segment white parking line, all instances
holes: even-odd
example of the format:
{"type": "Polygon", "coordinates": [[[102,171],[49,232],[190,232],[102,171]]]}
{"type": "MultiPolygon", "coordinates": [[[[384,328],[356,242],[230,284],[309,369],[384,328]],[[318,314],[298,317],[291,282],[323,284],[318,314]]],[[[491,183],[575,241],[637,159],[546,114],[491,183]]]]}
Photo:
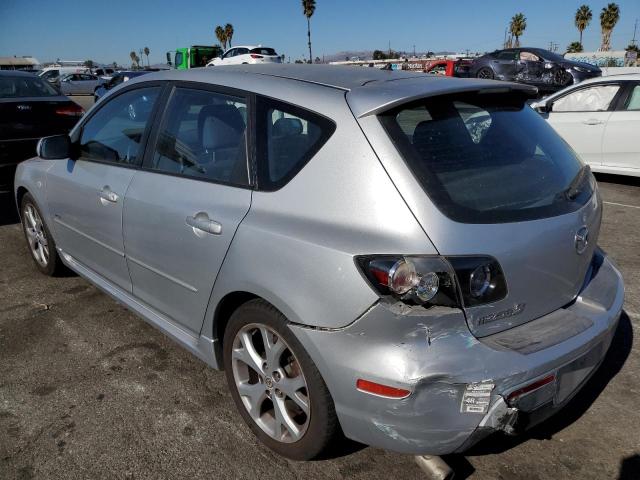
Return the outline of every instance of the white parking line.
{"type": "Polygon", "coordinates": [[[602,203],[606,204],[619,206],[631,208],[640,209],[640,206],[631,205],[613,202],[609,202],[605,201],[602,203]]]}

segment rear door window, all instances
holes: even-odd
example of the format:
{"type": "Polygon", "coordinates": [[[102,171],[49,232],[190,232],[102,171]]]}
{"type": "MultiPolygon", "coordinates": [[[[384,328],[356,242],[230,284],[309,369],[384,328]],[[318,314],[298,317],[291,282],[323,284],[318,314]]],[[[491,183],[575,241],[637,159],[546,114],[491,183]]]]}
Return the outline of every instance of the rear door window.
{"type": "Polygon", "coordinates": [[[468,223],[498,223],[528,220],[563,214],[575,210],[586,203],[593,192],[594,184],[592,175],[583,175],[583,166],[574,153],[546,122],[516,95],[465,94],[430,98],[393,110],[380,116],[381,121],[416,178],[439,209],[453,220],[468,223]]]}
{"type": "Polygon", "coordinates": [[[335,130],[335,124],[327,118],[304,109],[292,105],[263,98],[259,98],[257,112],[258,170],[260,189],[269,191],[275,190],[283,186],[301,170],[304,166],[320,149],[335,130]]]}
{"type": "Polygon", "coordinates": [[[243,186],[248,184],[246,136],[246,102],[244,98],[224,94],[210,91],[179,87],[174,90],[164,115],[150,168],[156,171],[217,182],[243,186]]]}

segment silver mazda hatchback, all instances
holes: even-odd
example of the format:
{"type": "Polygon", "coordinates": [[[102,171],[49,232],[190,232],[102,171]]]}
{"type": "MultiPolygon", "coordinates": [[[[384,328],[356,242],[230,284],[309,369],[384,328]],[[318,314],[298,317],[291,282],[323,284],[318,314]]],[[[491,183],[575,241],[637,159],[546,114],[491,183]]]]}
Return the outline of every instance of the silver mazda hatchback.
{"type": "Polygon", "coordinates": [[[624,289],[620,272],[597,244],[603,206],[591,171],[525,101],[536,92],[526,85],[438,77],[373,69],[306,65],[246,65],[149,74],[115,88],[83,117],[69,136],[48,137],[39,142],[37,157],[21,164],[16,174],[15,192],[28,245],[39,271],[52,276],[65,267],[78,273],[174,339],[213,368],[224,369],[238,411],[257,437],[273,450],[294,460],[318,457],[340,436],[401,453],[438,455],[463,451],[493,431],[516,433],[554,414],[576,394],[603,361],[623,307],[624,289]]]}

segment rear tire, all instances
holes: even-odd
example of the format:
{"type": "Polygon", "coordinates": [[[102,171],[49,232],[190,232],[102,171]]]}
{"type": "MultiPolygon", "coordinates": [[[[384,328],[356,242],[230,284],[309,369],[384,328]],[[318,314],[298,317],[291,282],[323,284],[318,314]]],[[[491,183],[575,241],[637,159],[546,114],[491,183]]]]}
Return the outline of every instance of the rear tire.
{"type": "Polygon", "coordinates": [[[64,273],[66,269],[57,253],[55,243],[41,212],[32,196],[28,192],[21,198],[20,213],[22,226],[31,256],[37,268],[44,274],[50,276],[55,276],[64,273]]]}
{"type": "Polygon", "coordinates": [[[488,67],[483,67],[476,73],[476,77],[478,78],[485,79],[494,79],[494,73],[492,69],[488,67]]]}
{"type": "Polygon", "coordinates": [[[233,399],[244,420],[261,442],[280,455],[295,460],[310,460],[326,453],[333,442],[340,439],[341,433],[332,398],[317,368],[289,327],[285,316],[261,298],[244,303],[231,316],[224,335],[223,351],[226,376],[233,399]]]}

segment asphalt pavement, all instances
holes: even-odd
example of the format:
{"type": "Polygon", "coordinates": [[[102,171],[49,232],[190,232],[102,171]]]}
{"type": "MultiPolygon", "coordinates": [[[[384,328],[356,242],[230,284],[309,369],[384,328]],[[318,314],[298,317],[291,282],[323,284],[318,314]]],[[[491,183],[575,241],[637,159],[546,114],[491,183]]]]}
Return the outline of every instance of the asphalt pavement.
{"type": "MultiPolygon", "coordinates": [[[[425,478],[411,457],[351,444],[343,445],[332,459],[303,463],[284,460],[259,444],[236,411],[222,372],[214,371],[79,277],[47,278],[38,272],[32,262],[9,194],[0,195],[0,462],[0,479],[227,479],[417,479],[425,478]]],[[[599,183],[606,207],[599,243],[621,267],[626,283],[626,308],[606,361],[581,393],[558,415],[520,438],[491,437],[466,455],[447,457],[461,479],[640,479],[640,351],[637,340],[640,330],[640,180],[600,175],[599,183]]]]}

